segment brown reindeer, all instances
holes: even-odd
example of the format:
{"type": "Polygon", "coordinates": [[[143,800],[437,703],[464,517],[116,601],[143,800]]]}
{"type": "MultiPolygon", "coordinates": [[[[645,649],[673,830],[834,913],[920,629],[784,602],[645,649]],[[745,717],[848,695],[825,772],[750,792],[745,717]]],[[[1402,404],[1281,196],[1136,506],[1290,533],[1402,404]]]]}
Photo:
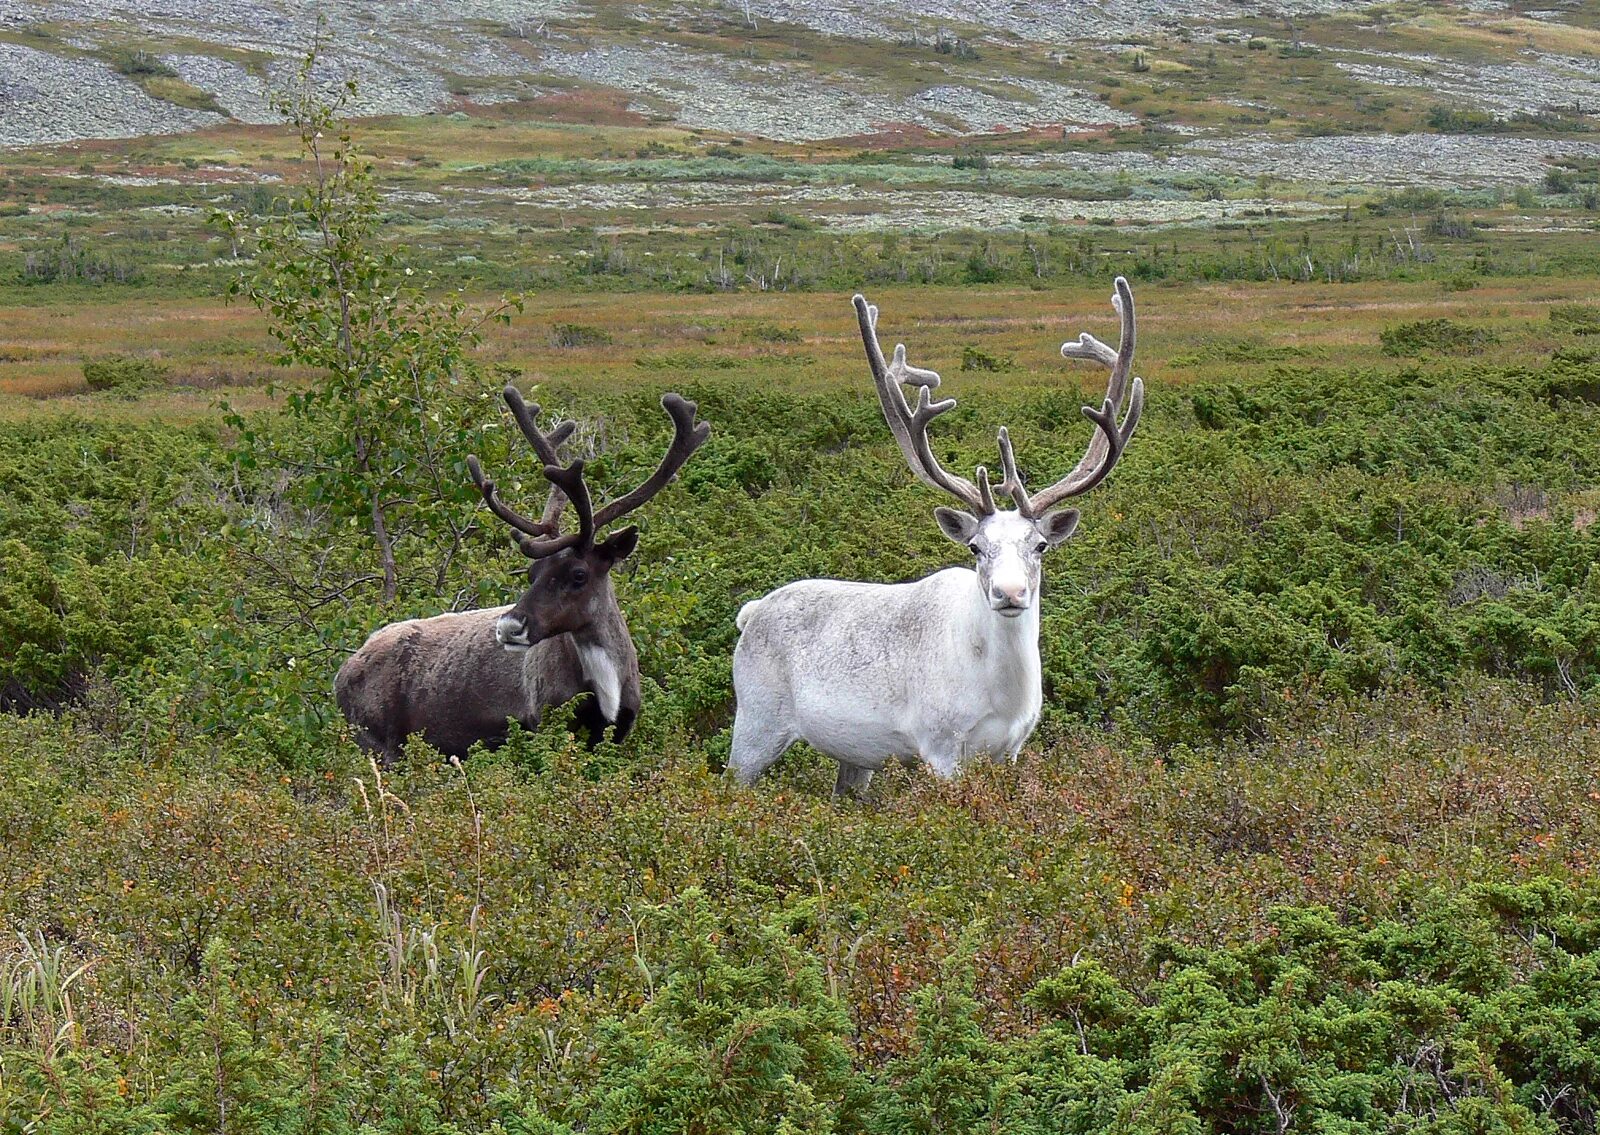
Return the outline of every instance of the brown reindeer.
{"type": "Polygon", "coordinates": [[[360,744],[388,766],[400,756],[407,738],[417,734],[445,755],[464,757],[473,743],[501,744],[511,718],[532,729],[545,709],[587,694],[576,711],[594,747],[610,723],[618,743],[629,733],[641,705],[637,656],[611,584],[611,568],[635,549],[638,533],[632,525],[597,541],[596,533],[655,497],[710,434],[709,424],[696,421],[696,405],[671,392],[661,400],[674,426],[674,439],[656,471],[636,488],[595,511],[585,481],[582,459],[562,467],[556,451],[574,428],[570,421],[544,434],[536,425],[539,406],[528,406],[509,384],[503,393],[517,423],[536,453],[551,488],[541,519],[529,520],[505,504],[473,456],[468,467],[490,510],[512,528],[519,548],[530,559],[528,587],[516,604],[396,622],[377,630],[346,662],[335,679],[336,700],[360,744]],[[578,530],[562,534],[559,517],[569,502],[577,516],[578,530]]]}

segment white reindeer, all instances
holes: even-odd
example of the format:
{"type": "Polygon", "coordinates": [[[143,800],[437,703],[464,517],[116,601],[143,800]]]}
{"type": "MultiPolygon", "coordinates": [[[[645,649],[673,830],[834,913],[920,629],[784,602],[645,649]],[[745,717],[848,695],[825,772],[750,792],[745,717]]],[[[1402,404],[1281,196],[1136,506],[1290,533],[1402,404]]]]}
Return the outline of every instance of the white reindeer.
{"type": "Polygon", "coordinates": [[[1143,382],[1135,377],[1127,394],[1135,343],[1134,305],[1126,279],[1118,277],[1112,300],[1122,319],[1117,351],[1087,333],[1061,347],[1064,357],[1099,361],[1111,370],[1103,407],[1082,409],[1097,430],[1078,466],[1052,486],[1031,496],[1022,483],[1006,428],[997,435],[1005,478],[999,488],[1016,504],[1015,510],[997,510],[984,466],[977,469],[977,484],[943,470],[933,455],[926,430],[932,419],[956,405],[953,399],[931,402],[938,374],[908,365],[903,344],[886,363],[876,332],[878,311],[860,295],[853,297],[866,352],[886,421],[917,479],[957,497],[967,511],[939,506],[934,512],[942,532],[974,553],[977,568],[951,567],[909,584],[809,580],[792,583],[744,606],[735,620],[741,634],[732,662],[737,708],[728,773],[749,785],[800,739],[840,762],[835,792],[860,791],[889,760],[923,761],[939,776],[949,778],[974,756],[1013,760],[1036,726],[1042,703],[1039,596],[1042,555],[1071,536],[1080,518],[1077,509],[1051,510],[1060,502],[1093,489],[1112,471],[1134,431],[1143,406],[1143,382]],[[919,388],[915,411],[907,402],[901,383],[919,388]],[[1125,394],[1129,409],[1119,425],[1125,394]]]}

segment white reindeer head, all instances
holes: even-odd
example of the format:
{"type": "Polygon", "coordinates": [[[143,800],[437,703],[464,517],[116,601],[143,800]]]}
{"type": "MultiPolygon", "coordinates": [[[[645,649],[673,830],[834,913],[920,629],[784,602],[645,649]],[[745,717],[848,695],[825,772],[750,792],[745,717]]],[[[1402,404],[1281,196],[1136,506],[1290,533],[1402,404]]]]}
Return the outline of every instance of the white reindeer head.
{"type": "Polygon", "coordinates": [[[1013,510],[997,511],[981,518],[964,511],[940,506],[934,511],[941,530],[953,540],[964,545],[975,555],[979,589],[995,612],[1014,618],[1033,606],[1039,592],[1042,557],[1049,548],[1065,541],[1076,527],[1080,515],[1077,509],[1058,510],[1034,521],[1013,510]]]}
{"type": "Polygon", "coordinates": [[[1040,492],[1030,496],[1018,471],[1008,431],[1002,426],[998,438],[1004,478],[999,489],[1014,501],[1015,510],[997,509],[985,466],[978,466],[976,483],[946,472],[934,458],[926,429],[932,420],[957,405],[953,398],[934,403],[930,393],[941,381],[938,373],[908,364],[903,343],[886,362],[876,331],[879,310],[858,293],[853,300],[879,399],[887,422],[913,473],[924,483],[958,498],[966,510],[939,507],[934,512],[942,532],[974,553],[980,590],[993,611],[1014,618],[1037,603],[1042,554],[1072,536],[1080,517],[1077,509],[1051,510],[1060,502],[1093,489],[1112,471],[1137,425],[1143,406],[1143,381],[1130,375],[1135,343],[1134,304],[1126,279],[1117,276],[1112,301],[1122,320],[1119,347],[1114,350],[1087,332],[1060,347],[1063,357],[1098,360],[1111,371],[1102,407],[1083,406],[1082,412],[1097,428],[1086,452],[1072,472],[1040,492]],[[908,404],[901,384],[918,388],[916,408],[908,404]],[[1125,397],[1129,408],[1119,425],[1125,397]]]}

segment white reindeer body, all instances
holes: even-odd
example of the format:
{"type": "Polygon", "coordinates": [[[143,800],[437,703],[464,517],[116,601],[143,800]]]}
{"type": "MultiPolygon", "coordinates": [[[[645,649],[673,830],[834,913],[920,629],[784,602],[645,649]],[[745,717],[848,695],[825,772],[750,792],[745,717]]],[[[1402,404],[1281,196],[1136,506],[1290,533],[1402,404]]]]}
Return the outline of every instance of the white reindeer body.
{"type": "Polygon", "coordinates": [[[761,751],[802,740],[855,769],[876,770],[892,760],[924,760],[945,776],[972,757],[1013,757],[1036,725],[1042,702],[1037,606],[1012,619],[993,612],[980,590],[976,571],[960,567],[943,570],[917,582],[891,585],[815,579],[791,584],[745,607],[737,620],[742,634],[734,660],[734,677],[742,719],[763,734],[761,751]],[[788,648],[794,642],[813,642],[815,649],[802,653],[788,648]],[[932,609],[946,616],[932,621],[923,616],[932,609]]]}
{"type": "Polygon", "coordinates": [[[1042,709],[1039,588],[1043,552],[1069,538],[1078,523],[1078,510],[1051,507],[1100,483],[1119,459],[1142,410],[1142,382],[1129,378],[1133,351],[1133,297],[1120,277],[1113,300],[1123,320],[1121,347],[1115,351],[1086,334],[1061,348],[1064,355],[1098,360],[1112,370],[1103,407],[1083,410],[1098,432],[1073,472],[1032,497],[1018,474],[1008,433],[998,434],[1005,479],[1000,487],[1018,505],[1014,511],[997,510],[985,468],[979,467],[976,484],[941,469],[927,440],[927,424],[955,401],[932,402],[929,391],[940,383],[936,373],[907,365],[903,344],[887,362],[876,338],[877,311],[858,295],[854,301],[884,416],[912,470],[922,482],[952,494],[971,510],[935,509],[942,531],[975,554],[978,568],[950,567],[913,583],[885,584],[814,580],[792,583],[744,606],[736,620],[741,636],[732,662],[737,708],[728,772],[742,783],[751,783],[796,741],[804,741],[840,762],[836,791],[861,788],[889,761],[924,762],[940,777],[952,777],[970,759],[1014,759],[1036,727],[1042,709]],[[914,411],[901,390],[902,382],[920,388],[914,411]],[[1117,420],[1126,395],[1129,407],[1124,421],[1117,420]]]}

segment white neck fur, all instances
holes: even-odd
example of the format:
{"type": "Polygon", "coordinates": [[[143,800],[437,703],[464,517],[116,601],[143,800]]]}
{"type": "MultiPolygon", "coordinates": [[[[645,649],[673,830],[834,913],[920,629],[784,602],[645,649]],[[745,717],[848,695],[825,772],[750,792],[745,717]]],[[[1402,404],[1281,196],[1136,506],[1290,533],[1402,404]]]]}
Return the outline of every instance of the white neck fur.
{"type": "Polygon", "coordinates": [[[574,642],[583,673],[592,686],[601,711],[607,721],[615,722],[619,713],[621,693],[621,677],[613,658],[602,643],[575,638],[574,642]]]}

